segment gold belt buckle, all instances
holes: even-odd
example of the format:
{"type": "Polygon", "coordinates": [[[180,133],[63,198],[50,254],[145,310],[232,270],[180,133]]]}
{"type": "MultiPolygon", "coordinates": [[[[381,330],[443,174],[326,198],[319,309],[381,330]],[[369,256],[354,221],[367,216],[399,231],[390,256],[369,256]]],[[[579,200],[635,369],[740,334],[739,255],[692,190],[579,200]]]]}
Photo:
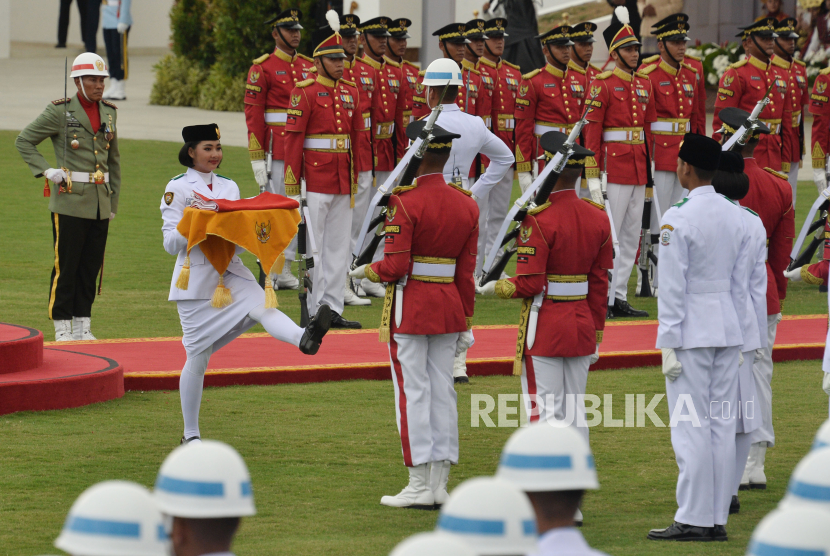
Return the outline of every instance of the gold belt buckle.
{"type": "Polygon", "coordinates": [[[336,141],[336,148],[341,150],[344,149],[345,149],[345,139],[341,138],[338,138],[336,141]]]}
{"type": "Polygon", "coordinates": [[[104,182],[104,174],[100,169],[95,172],[95,173],[91,175],[92,181],[96,184],[103,184],[104,182]]]}

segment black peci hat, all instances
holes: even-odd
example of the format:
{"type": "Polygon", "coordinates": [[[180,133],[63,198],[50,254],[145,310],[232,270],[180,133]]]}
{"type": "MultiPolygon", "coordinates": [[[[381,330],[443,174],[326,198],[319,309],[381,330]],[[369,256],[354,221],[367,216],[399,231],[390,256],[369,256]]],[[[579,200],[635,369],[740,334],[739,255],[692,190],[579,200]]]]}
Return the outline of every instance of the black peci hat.
{"type": "Polygon", "coordinates": [[[184,127],[182,131],[182,136],[185,143],[204,141],[215,141],[220,140],[221,135],[217,124],[213,123],[212,124],[196,125],[184,127]]]}
{"type": "Polygon", "coordinates": [[[733,173],[740,173],[744,172],[745,165],[744,163],[743,156],[739,153],[735,151],[722,151],[718,167],[718,171],[733,173]]]}
{"type": "Polygon", "coordinates": [[[412,24],[412,21],[406,18],[399,18],[391,21],[389,24],[388,31],[393,38],[402,39],[411,38],[407,31],[412,24]]]}
{"type": "MultiPolygon", "coordinates": [[[[722,127],[718,132],[732,135],[746,122],[750,115],[750,113],[735,107],[727,107],[719,111],[718,116],[722,123],[722,127]]],[[[758,121],[759,128],[754,132],[752,137],[755,138],[762,134],[769,134],[770,130],[768,126],[762,122],[758,121]]]]}
{"type": "Polygon", "coordinates": [[[571,26],[571,31],[569,35],[571,41],[574,42],[591,43],[595,42],[593,35],[597,28],[597,25],[590,21],[588,22],[584,22],[571,26]]]}
{"type": "Polygon", "coordinates": [[[463,36],[466,31],[466,25],[463,23],[451,23],[439,29],[432,33],[433,36],[437,36],[439,40],[451,43],[458,43],[462,44],[470,42],[463,36]]]}
{"type": "Polygon", "coordinates": [[[300,20],[302,17],[302,11],[292,8],[283,11],[265,22],[265,23],[273,26],[274,27],[278,27],[300,30],[304,28],[300,24],[300,20]]]}
{"type": "Polygon", "coordinates": [[[699,168],[703,170],[714,171],[718,169],[721,153],[721,145],[713,139],[704,135],[692,133],[686,133],[681,144],[678,157],[694,167],[699,168]]]}
{"type": "Polygon", "coordinates": [[[389,38],[388,26],[392,19],[384,16],[380,16],[366,21],[360,24],[358,28],[365,35],[384,36],[389,38]]]}
{"type": "Polygon", "coordinates": [[[499,17],[491,19],[485,26],[485,30],[484,31],[488,38],[497,38],[510,36],[506,32],[506,28],[508,25],[508,21],[504,18],[499,17]]]}
{"type": "MultiPolygon", "coordinates": [[[[427,152],[437,154],[447,154],[451,151],[453,139],[458,139],[461,137],[459,134],[450,132],[435,124],[432,130],[433,139],[427,148],[427,152]]],[[[409,139],[414,141],[420,136],[421,132],[426,124],[427,118],[410,123],[406,129],[406,134],[409,139]]]]}
{"type": "MultiPolygon", "coordinates": [[[[540,139],[540,144],[545,153],[546,160],[550,160],[554,155],[562,146],[568,138],[567,134],[556,131],[550,131],[543,134],[540,139]]],[[[576,143],[573,148],[574,152],[566,163],[566,167],[575,169],[584,167],[586,163],[586,158],[594,156],[594,152],[576,143]]]]}
{"type": "Polygon", "coordinates": [[[344,14],[339,16],[340,24],[340,28],[339,32],[341,36],[348,37],[352,37],[360,34],[358,29],[360,25],[360,18],[354,14],[344,14]]]}

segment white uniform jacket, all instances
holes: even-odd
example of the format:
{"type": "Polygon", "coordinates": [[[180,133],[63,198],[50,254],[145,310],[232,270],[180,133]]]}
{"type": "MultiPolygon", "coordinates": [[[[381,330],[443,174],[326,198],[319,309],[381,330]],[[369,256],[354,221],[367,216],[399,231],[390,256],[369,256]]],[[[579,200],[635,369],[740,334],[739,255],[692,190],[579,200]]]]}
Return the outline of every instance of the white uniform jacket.
{"type": "Polygon", "coordinates": [[[589,546],[581,534],[579,530],[573,527],[567,527],[563,528],[556,528],[548,531],[541,535],[537,543],[537,548],[532,556],[607,556],[605,553],[594,549],[589,546]]]}
{"type": "Polygon", "coordinates": [[[767,347],[767,307],[766,303],[767,281],[766,261],[767,257],[766,240],[766,232],[760,217],[749,209],[742,207],[745,226],[749,239],[747,247],[749,256],[748,267],[748,284],[747,309],[743,331],[745,341],[740,351],[747,352],[767,347]]]}
{"type": "MultiPolygon", "coordinates": [[[[190,276],[187,290],[178,289],[175,285],[184,263],[187,252],[187,240],[176,228],[182,217],[184,209],[189,205],[195,191],[208,198],[217,199],[240,200],[239,186],[233,181],[215,174],[211,175],[212,191],[207,186],[197,172],[191,168],[187,172],[172,179],[167,185],[160,205],[163,221],[163,247],[170,255],[178,255],[171,282],[168,301],[208,299],[212,297],[218,282],[219,274],[206,258],[198,246],[194,247],[190,253],[190,276]]],[[[246,279],[255,280],[254,276],[245,266],[239,257],[234,256],[226,271],[246,279]]],[[[236,247],[237,255],[244,249],[236,247]]]]}
{"type": "Polygon", "coordinates": [[[444,105],[436,121],[438,125],[447,131],[461,135],[460,139],[454,140],[449,159],[444,169],[444,179],[448,182],[452,182],[454,177],[468,178],[474,159],[479,153],[486,156],[491,161],[486,171],[471,189],[472,193],[478,198],[486,196],[492,188],[498,184],[514,163],[515,159],[509,147],[487,128],[482,118],[461,111],[455,103],[444,105]]]}
{"type": "Polygon", "coordinates": [[[749,260],[743,212],[737,205],[716,193],[712,186],[703,186],[693,189],[686,198],[669,209],[662,218],[660,233],[660,256],[658,262],[660,281],[660,294],[658,298],[658,331],[656,347],[681,349],[740,346],[744,344],[742,331],[747,305],[747,267],[749,260]]]}

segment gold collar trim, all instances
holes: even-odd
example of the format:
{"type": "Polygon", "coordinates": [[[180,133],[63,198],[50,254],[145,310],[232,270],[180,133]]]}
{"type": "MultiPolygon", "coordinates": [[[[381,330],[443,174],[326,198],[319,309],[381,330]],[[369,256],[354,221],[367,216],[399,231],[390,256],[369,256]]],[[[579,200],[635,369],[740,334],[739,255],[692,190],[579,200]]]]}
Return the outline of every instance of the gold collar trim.
{"type": "Polygon", "coordinates": [[[615,67],[612,74],[627,82],[631,82],[633,79],[633,75],[623,70],[618,67],[615,67]]]}
{"type": "Polygon", "coordinates": [[[476,64],[470,61],[463,57],[462,62],[462,68],[465,69],[476,69],[476,64]]]}
{"type": "Polygon", "coordinates": [[[748,63],[761,70],[765,72],[767,71],[769,66],[756,58],[752,56],[748,56],[748,63]]]}
{"type": "Polygon", "coordinates": [[[560,70],[548,63],[545,67],[545,70],[552,75],[558,78],[563,78],[565,75],[565,71],[560,70]]]}
{"type": "Polygon", "coordinates": [[[337,82],[331,79],[324,76],[318,74],[316,79],[317,83],[330,88],[336,88],[337,82]]]}
{"type": "Polygon", "coordinates": [[[676,69],[669,64],[663,59],[661,58],[660,65],[659,63],[659,68],[666,72],[668,75],[676,76],[679,70],[679,68],[676,69]]]}
{"type": "Polygon", "coordinates": [[[489,60],[486,57],[482,56],[479,60],[479,62],[489,67],[496,68],[497,68],[497,63],[489,60]]]}
{"type": "Polygon", "coordinates": [[[273,55],[286,62],[290,63],[296,60],[297,56],[296,51],[293,56],[288,54],[283,51],[278,47],[275,48],[273,55]]]}
{"type": "Polygon", "coordinates": [[[375,69],[378,70],[382,68],[383,64],[382,62],[378,62],[373,59],[368,55],[364,53],[362,60],[369,65],[375,69]]]}

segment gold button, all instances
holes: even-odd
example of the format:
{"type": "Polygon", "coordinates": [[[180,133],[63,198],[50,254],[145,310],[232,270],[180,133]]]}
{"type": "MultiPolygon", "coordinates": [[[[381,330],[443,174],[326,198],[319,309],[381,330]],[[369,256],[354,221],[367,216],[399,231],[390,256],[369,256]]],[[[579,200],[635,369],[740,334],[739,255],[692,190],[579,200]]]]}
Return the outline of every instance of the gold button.
{"type": "Polygon", "coordinates": [[[336,123],[340,124],[341,122],[341,120],[339,119],[335,121],[337,122],[336,123]]]}
{"type": "Polygon", "coordinates": [[[94,136],[93,139],[93,141],[97,140],[97,137],[94,136]]]}
{"type": "Polygon", "coordinates": [[[98,154],[97,150],[95,150],[94,153],[96,156],[98,154]]]}
{"type": "Polygon", "coordinates": [[[338,131],[342,131],[342,127],[338,127],[338,131]]]}
{"type": "Polygon", "coordinates": [[[338,110],[336,113],[336,116],[340,116],[341,114],[338,110]]]}
{"type": "Polygon", "coordinates": [[[317,162],[312,163],[315,165],[313,166],[317,166],[317,162]]]}
{"type": "Polygon", "coordinates": [[[99,169],[100,168],[100,164],[96,164],[96,169],[99,169]]]}

